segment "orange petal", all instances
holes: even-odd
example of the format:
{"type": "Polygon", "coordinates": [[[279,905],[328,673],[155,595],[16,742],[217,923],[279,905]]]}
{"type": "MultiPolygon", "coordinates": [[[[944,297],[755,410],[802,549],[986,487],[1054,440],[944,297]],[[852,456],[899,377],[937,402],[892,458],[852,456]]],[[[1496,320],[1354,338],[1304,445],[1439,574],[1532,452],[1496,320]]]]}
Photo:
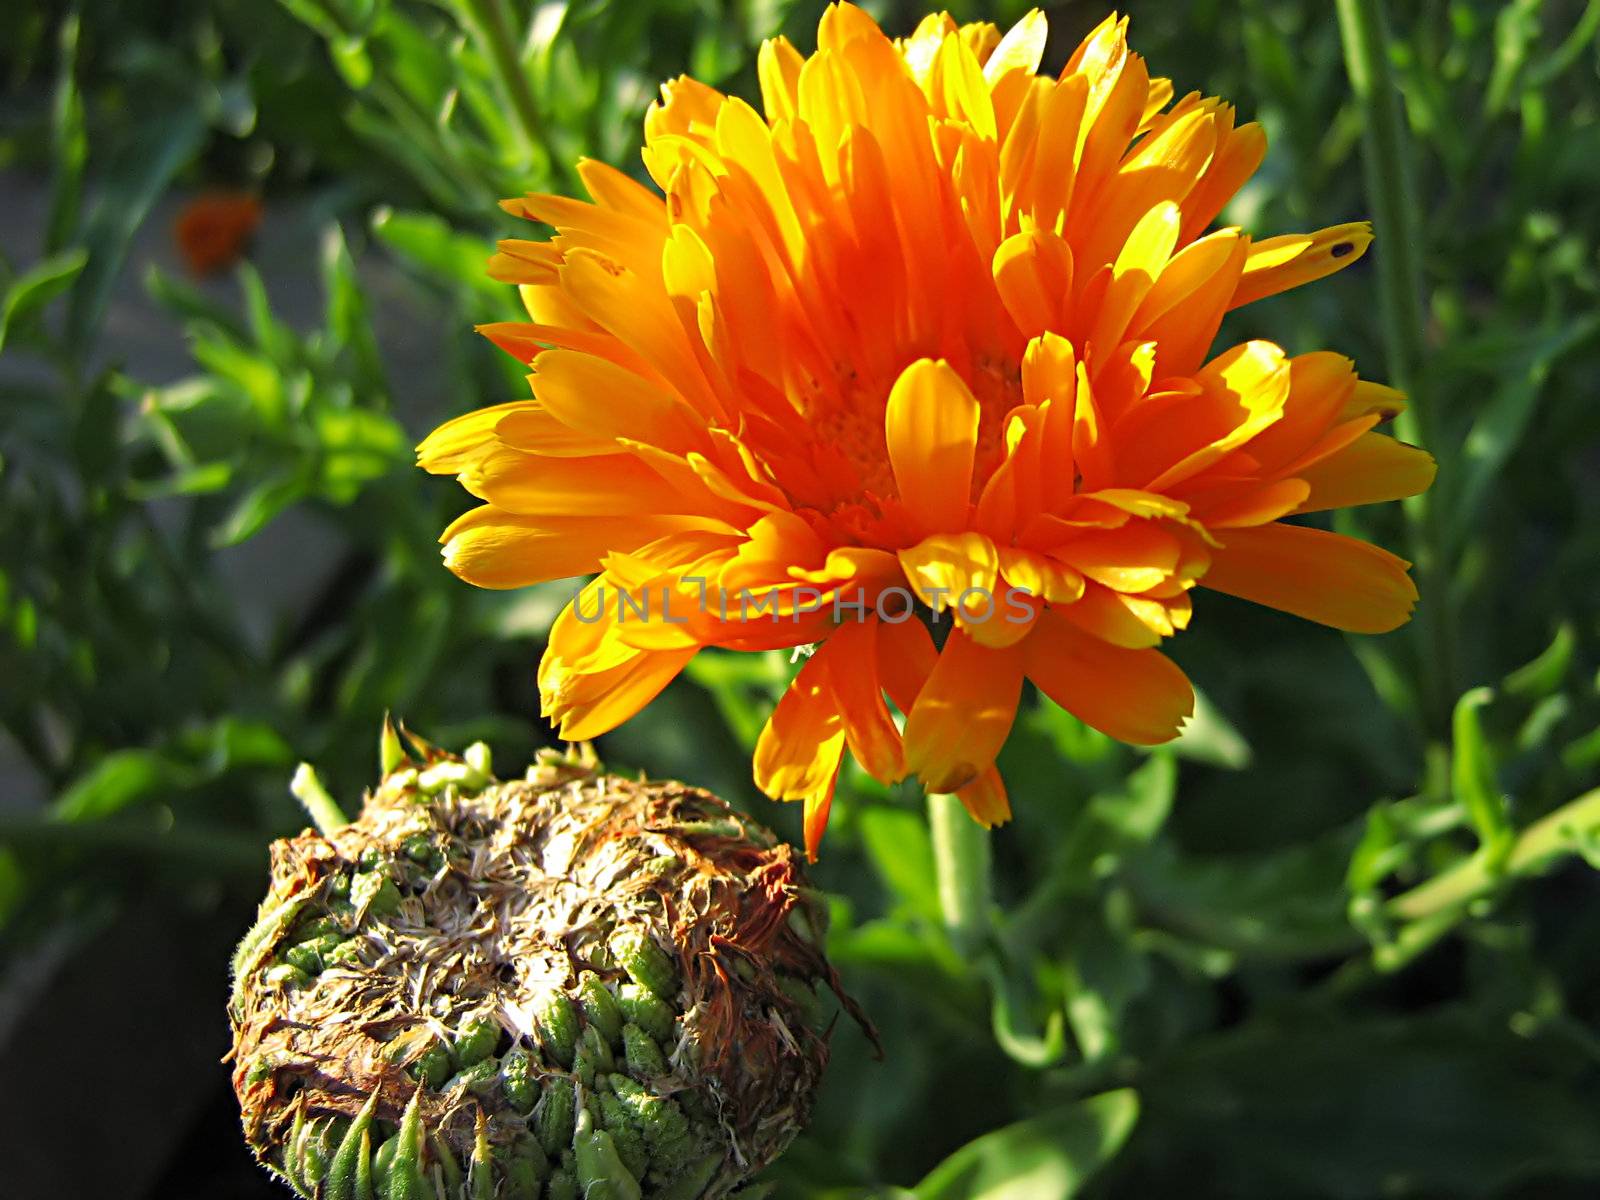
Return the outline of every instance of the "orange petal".
{"type": "Polygon", "coordinates": [[[1395,500],[1419,494],[1432,484],[1437,468],[1432,456],[1425,451],[1381,434],[1368,432],[1344,449],[1298,472],[1299,476],[1310,486],[1310,492],[1297,511],[1306,512],[1395,500]]]}
{"type": "Polygon", "coordinates": [[[806,799],[828,789],[839,766],[845,742],[843,721],[827,677],[826,663],[814,655],[801,669],[779,701],[758,739],[754,756],[755,781],[762,791],[776,799],[806,799]]]}
{"type": "Polygon", "coordinates": [[[990,766],[969,783],[958,789],[955,794],[975,821],[986,828],[991,828],[1009,821],[1011,814],[1006,788],[999,771],[996,767],[990,766]]]}
{"type": "Polygon", "coordinates": [[[1048,610],[1043,613],[1023,648],[1027,675],[1046,696],[1084,722],[1119,740],[1147,746],[1172,739],[1193,711],[1193,692],[1183,672],[1164,655],[1152,649],[1133,650],[1112,646],[1073,627],[1058,614],[1048,610]]]}
{"type": "Polygon", "coordinates": [[[813,657],[826,657],[826,671],[843,723],[847,745],[862,768],[885,785],[898,782],[906,772],[900,732],[888,713],[878,672],[878,620],[871,619],[840,625],[813,657]]]}
{"type": "Polygon", "coordinates": [[[1383,549],[1349,537],[1307,527],[1275,524],[1218,533],[1220,543],[1202,585],[1350,632],[1381,633],[1405,624],[1417,599],[1417,591],[1407,572],[1408,563],[1383,549]]]}
{"type": "Polygon", "coordinates": [[[991,649],[977,644],[959,629],[952,629],[940,656],[907,717],[905,733],[906,764],[932,792],[951,792],[969,783],[993,763],[1014,721],[1023,675],[1020,649],[991,649]]]}
{"type": "Polygon", "coordinates": [[[967,519],[980,412],[978,403],[958,374],[943,360],[922,359],[905,369],[894,384],[889,397],[885,416],[888,453],[901,500],[915,522],[927,533],[962,529],[967,519]]]}

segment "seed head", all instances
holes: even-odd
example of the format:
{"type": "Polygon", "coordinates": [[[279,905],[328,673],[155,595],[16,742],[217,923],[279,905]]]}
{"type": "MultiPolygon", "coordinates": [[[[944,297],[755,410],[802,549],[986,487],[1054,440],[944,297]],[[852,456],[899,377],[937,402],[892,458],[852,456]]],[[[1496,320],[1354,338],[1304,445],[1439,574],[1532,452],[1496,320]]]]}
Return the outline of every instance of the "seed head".
{"type": "MultiPolygon", "coordinates": [[[[822,986],[839,993],[814,935],[824,917],[790,848],[713,796],[675,783],[634,782],[603,774],[592,761],[544,754],[521,781],[496,782],[483,747],[455,757],[415,739],[417,762],[391,726],[380,740],[385,776],[355,821],[343,824],[330,798],[316,813],[324,828],[273,845],[271,889],[236,956],[232,1003],[234,1079],[248,1141],[266,1166],[311,1200],[604,1200],[709,1200],[728,1195],[780,1153],[804,1124],[826,1061],[832,1020],[819,1012],[822,986]]],[[[840,1002],[870,1030],[850,1000],[840,1002]]]]}

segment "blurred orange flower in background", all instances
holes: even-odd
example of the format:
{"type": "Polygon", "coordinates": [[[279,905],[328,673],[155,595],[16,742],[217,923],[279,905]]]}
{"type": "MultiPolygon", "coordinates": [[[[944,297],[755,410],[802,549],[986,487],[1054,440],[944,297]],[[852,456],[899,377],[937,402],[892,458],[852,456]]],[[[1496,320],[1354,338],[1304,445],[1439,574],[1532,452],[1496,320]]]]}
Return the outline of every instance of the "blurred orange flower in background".
{"type": "Polygon", "coordinates": [[[174,223],[174,238],[192,273],[202,276],[214,274],[227,269],[243,257],[262,218],[262,204],[255,196],[242,192],[214,191],[199,195],[185,204],[174,223]]]}
{"type": "Polygon", "coordinates": [[[772,796],[806,802],[806,849],[816,854],[844,750],[884,783],[914,774],[927,790],[956,793],[984,825],[1005,820],[1009,801],[995,766],[1026,680],[1088,724],[1132,743],[1170,740],[1193,709],[1189,682],[1156,645],[1190,622],[1192,588],[1208,586],[1345,630],[1380,633],[1405,622],[1417,596],[1403,561],[1376,547],[1281,518],[1416,494],[1432,482],[1431,458],[1373,430],[1404,405],[1398,392],[1358,379],[1348,359],[1253,341],[1207,356],[1226,311],[1330,274],[1360,258],[1371,238],[1365,223],[1257,241],[1238,229],[1206,230],[1264,157],[1264,134],[1225,105],[1151,78],[1114,14],[1080,45],[1058,78],[1038,75],[1046,20],[1036,11],[1008,32],[929,16],[908,39],[890,40],[863,11],[842,3],[827,10],[809,59],[782,38],[766,43],[758,60],[764,113],[686,77],[671,82],[646,118],[645,166],[665,197],[594,161],[579,167],[594,202],[532,194],[505,207],[557,230],[552,241],[504,241],[490,272],[519,286],[531,320],[483,330],[530,367],[533,397],[468,414],[437,429],[418,450],[427,470],[455,475],[482,502],[444,532],[446,563],[466,581],[498,588],[600,572],[555,624],[539,674],[544,710],[570,740],[598,736],[640,710],[703,648],[813,647],[756,746],[756,781],[772,796]],[[607,596],[657,597],[653,620],[607,596]]]}

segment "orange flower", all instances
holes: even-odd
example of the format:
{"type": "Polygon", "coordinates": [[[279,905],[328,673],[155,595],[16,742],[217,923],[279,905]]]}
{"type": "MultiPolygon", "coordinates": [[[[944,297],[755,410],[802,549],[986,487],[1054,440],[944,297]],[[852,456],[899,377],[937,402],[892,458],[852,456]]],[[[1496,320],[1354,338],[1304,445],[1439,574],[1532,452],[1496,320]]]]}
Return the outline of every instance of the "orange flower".
{"type": "Polygon", "coordinates": [[[180,249],[192,272],[197,275],[211,275],[230,267],[242,257],[261,219],[262,205],[256,197],[243,193],[215,191],[203,194],[189,201],[180,212],[174,224],[174,235],[180,249]]]}
{"type": "Polygon", "coordinates": [[[505,207],[557,230],[550,242],[504,241],[490,272],[519,286],[531,320],[482,330],[532,368],[532,398],[473,413],[442,426],[419,447],[420,460],[484,500],[444,533],[446,563],[471,583],[502,588],[599,571],[557,621],[539,675],[545,712],[571,740],[599,735],[640,710],[701,649],[815,646],[758,740],[755,777],[770,795],[806,802],[806,846],[814,855],[846,747],[873,777],[956,793],[985,825],[1010,812],[994,760],[1011,727],[1024,679],[1087,723],[1129,743],[1155,744],[1174,736],[1193,707],[1188,680],[1155,646],[1188,623],[1196,583],[1351,631],[1380,632],[1404,623],[1417,596],[1402,561],[1375,547],[1280,518],[1416,494],[1433,478],[1431,458],[1372,430],[1404,403],[1395,391],[1358,380],[1348,359],[1252,341],[1206,359],[1224,312],[1351,264],[1371,241],[1365,223],[1258,241],[1235,228],[1205,231],[1264,155],[1263,133],[1219,100],[1173,94],[1126,45],[1125,21],[1110,17],[1082,43],[1059,78],[1037,76],[1046,22],[1036,11],[1007,33],[938,16],[893,42],[860,9],[838,3],[823,16],[814,56],[771,40],[758,59],[765,112],[683,77],[646,116],[645,166],[665,197],[596,162],[580,165],[593,203],[535,194],[505,207]]]}

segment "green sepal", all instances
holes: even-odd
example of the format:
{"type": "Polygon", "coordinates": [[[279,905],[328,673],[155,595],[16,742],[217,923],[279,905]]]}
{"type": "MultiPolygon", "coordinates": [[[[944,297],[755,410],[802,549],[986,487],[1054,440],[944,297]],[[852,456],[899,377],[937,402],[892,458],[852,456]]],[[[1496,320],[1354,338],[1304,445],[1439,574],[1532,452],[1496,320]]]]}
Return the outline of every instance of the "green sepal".
{"type": "Polygon", "coordinates": [[[668,1071],[666,1060],[659,1045],[638,1025],[630,1023],[623,1028],[624,1056],[629,1074],[636,1078],[665,1075],[668,1071]]]}
{"type": "Polygon", "coordinates": [[[372,1132],[370,1128],[363,1131],[358,1152],[354,1192],[354,1200],[375,1200],[375,1190],[372,1148],[372,1132]]]}
{"type": "Polygon", "coordinates": [[[688,1166],[682,1174],[654,1193],[653,1200],[697,1200],[704,1192],[722,1165],[723,1157],[719,1152],[705,1155],[688,1166]]]}
{"type": "Polygon", "coordinates": [[[305,1194],[307,1189],[300,1173],[300,1154],[307,1127],[305,1109],[303,1105],[296,1108],[288,1136],[283,1145],[283,1159],[282,1174],[296,1192],[305,1194]]]}
{"type": "Polygon", "coordinates": [[[370,1148],[370,1131],[380,1094],[374,1091],[349,1127],[334,1154],[328,1169],[323,1200],[355,1200],[358,1175],[362,1174],[370,1148]]]}
{"type": "Polygon", "coordinates": [[[387,1187],[393,1161],[399,1145],[399,1136],[395,1135],[384,1141],[373,1155],[372,1164],[372,1180],[379,1195],[387,1195],[387,1187]]]}
{"type": "Polygon", "coordinates": [[[445,1185],[447,1195],[458,1196],[466,1179],[458,1159],[440,1130],[434,1129],[429,1132],[428,1142],[434,1161],[439,1165],[445,1185]]]}
{"type": "Polygon", "coordinates": [[[672,1038],[674,1011],[662,1000],[643,986],[635,984],[624,984],[618,989],[617,1000],[620,1009],[627,1021],[637,1025],[659,1041],[666,1041],[672,1038]]]}
{"type": "Polygon", "coordinates": [[[385,778],[401,767],[411,764],[398,730],[391,718],[386,713],[380,735],[380,766],[382,774],[385,778]]]}
{"type": "Polygon", "coordinates": [[[598,976],[591,973],[584,976],[579,987],[578,998],[586,1021],[603,1035],[608,1042],[615,1044],[620,1036],[624,1018],[616,999],[610,990],[598,976]]]}
{"type": "Polygon", "coordinates": [[[605,1130],[596,1127],[591,1115],[585,1109],[578,1117],[574,1143],[577,1180],[585,1200],[642,1200],[642,1192],[638,1180],[623,1163],[612,1135],[605,1130]]]}
{"type": "Polygon", "coordinates": [[[495,1172],[491,1149],[487,1134],[487,1123],[481,1107],[476,1114],[474,1145],[468,1171],[469,1191],[471,1200],[493,1200],[495,1191],[495,1172]]]}
{"type": "Polygon", "coordinates": [[[269,910],[263,909],[254,925],[241,941],[232,960],[233,985],[230,1000],[230,1010],[237,1016],[244,983],[269,957],[284,932],[290,927],[313,897],[314,892],[304,892],[286,900],[269,910]]]}
{"type": "Polygon", "coordinates": [[[427,1181],[423,1169],[423,1130],[420,1107],[422,1092],[420,1087],[414,1094],[404,1113],[398,1134],[394,1140],[396,1147],[387,1174],[383,1200],[433,1200],[433,1190],[427,1181]]]}

